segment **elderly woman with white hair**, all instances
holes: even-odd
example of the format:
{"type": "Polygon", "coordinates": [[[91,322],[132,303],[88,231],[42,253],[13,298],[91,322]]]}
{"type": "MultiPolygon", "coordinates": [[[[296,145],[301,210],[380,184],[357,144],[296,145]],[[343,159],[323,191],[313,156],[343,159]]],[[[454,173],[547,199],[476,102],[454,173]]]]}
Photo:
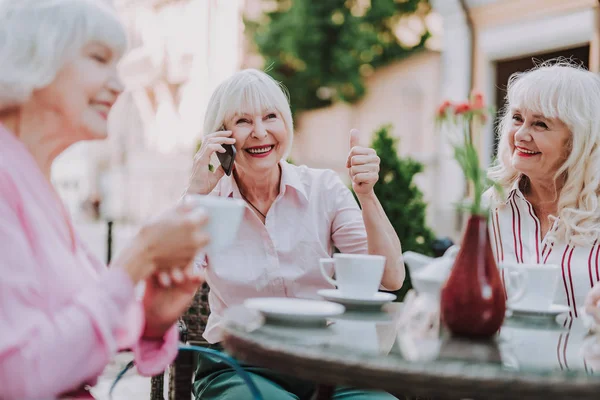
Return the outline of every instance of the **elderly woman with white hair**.
{"type": "MultiPolygon", "coordinates": [[[[225,252],[204,260],[207,281],[210,286],[209,302],[211,311],[204,337],[216,346],[223,339],[220,327],[223,314],[228,307],[243,303],[245,299],[256,297],[283,297],[316,298],[318,290],[331,287],[319,271],[319,258],[332,256],[333,246],[345,253],[384,255],[387,259],[381,283],[385,289],[396,290],[402,286],[405,274],[400,241],[373,191],[373,187],[378,180],[379,158],[373,149],[358,146],[355,130],[349,135],[351,149],[346,162],[361,209],[350,191],[335,172],[292,165],[285,161],[291,149],[293,136],[293,121],[288,100],[280,85],[264,72],[250,69],[238,72],[219,86],[210,99],[205,118],[203,143],[197,154],[187,193],[240,198],[248,204],[235,243],[225,252]],[[212,173],[209,169],[211,156],[217,152],[224,153],[227,145],[234,145],[237,153],[231,174],[226,176],[222,165],[212,173]]],[[[202,357],[196,374],[195,395],[203,399],[249,399],[250,393],[234,371],[202,357]]],[[[306,398],[315,389],[312,384],[265,369],[246,366],[253,375],[264,397],[270,399],[289,399],[306,398]]],[[[393,398],[389,394],[338,387],[333,398],[356,399],[382,399],[393,398]]]]}
{"type": "MultiPolygon", "coordinates": [[[[503,196],[495,191],[491,220],[492,247],[499,263],[526,264],[554,264],[560,267],[559,284],[552,302],[570,307],[569,318],[579,318],[586,301],[586,296],[600,280],[600,119],[598,115],[600,108],[600,78],[586,69],[563,62],[547,62],[527,72],[516,74],[509,81],[506,108],[500,123],[499,155],[497,163],[489,172],[490,177],[503,188],[503,196]]],[[[587,308],[588,313],[600,315],[590,296],[587,308]]]]}
{"type": "Polygon", "coordinates": [[[122,348],[133,349],[139,372],[153,376],[162,371],[176,356],[178,335],[175,323],[178,317],[188,306],[203,278],[189,267],[195,255],[209,240],[203,229],[206,219],[201,210],[180,206],[169,211],[144,226],[133,240],[114,260],[109,270],[88,251],[75,231],[71,221],[51,182],[51,166],[56,157],[75,142],[103,139],[107,136],[107,117],[123,86],[117,76],[116,64],[126,47],[126,34],[114,11],[103,0],[0,0],[0,7],[0,249],[0,398],[7,400],[70,398],[92,398],[89,390],[115,353],[122,348]],[[143,301],[136,301],[134,284],[146,282],[143,301]]]}

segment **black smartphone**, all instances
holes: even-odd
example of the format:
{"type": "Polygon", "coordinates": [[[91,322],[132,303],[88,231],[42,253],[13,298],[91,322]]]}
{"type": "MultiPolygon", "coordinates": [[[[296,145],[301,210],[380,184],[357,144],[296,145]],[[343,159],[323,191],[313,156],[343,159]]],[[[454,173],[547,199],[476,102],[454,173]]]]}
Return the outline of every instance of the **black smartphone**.
{"type": "MultiPolygon", "coordinates": [[[[236,155],[236,150],[234,146],[229,144],[223,144],[222,146],[226,151],[223,153],[217,152],[217,157],[227,176],[230,176],[233,170],[234,163],[236,155]]],[[[225,128],[221,126],[221,130],[225,130],[225,128]]]]}

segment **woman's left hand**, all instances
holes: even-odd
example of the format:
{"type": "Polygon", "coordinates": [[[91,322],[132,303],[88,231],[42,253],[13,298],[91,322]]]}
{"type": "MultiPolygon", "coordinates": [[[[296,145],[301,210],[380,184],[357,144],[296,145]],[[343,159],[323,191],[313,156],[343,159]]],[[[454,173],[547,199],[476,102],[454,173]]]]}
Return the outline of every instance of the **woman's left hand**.
{"type": "Polygon", "coordinates": [[[350,145],[351,149],[347,159],[346,167],[349,168],[349,172],[352,182],[352,186],[354,191],[358,196],[372,193],[374,186],[379,179],[380,159],[377,155],[374,149],[359,146],[359,142],[358,138],[359,132],[355,129],[350,130],[350,145]]]}
{"type": "Polygon", "coordinates": [[[190,266],[185,272],[180,269],[174,269],[167,277],[164,272],[153,275],[146,280],[146,285],[143,302],[145,313],[146,325],[144,330],[143,337],[147,339],[160,339],[189,307],[196,292],[205,279],[201,272],[195,270],[190,266]]]}

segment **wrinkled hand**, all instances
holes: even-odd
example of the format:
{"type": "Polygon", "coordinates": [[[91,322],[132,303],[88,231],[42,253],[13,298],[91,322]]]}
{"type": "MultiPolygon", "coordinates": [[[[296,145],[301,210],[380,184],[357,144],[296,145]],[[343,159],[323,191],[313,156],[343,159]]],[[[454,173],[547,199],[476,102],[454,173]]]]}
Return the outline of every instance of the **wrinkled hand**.
{"type": "Polygon", "coordinates": [[[231,137],[233,131],[219,131],[207,135],[203,138],[201,146],[194,158],[193,169],[189,181],[187,193],[194,194],[209,194],[224,175],[225,172],[221,165],[212,173],[209,169],[210,160],[214,152],[225,153],[224,144],[235,145],[235,139],[231,137]]]}
{"type": "Polygon", "coordinates": [[[374,186],[379,179],[380,159],[377,155],[374,149],[359,146],[358,130],[352,129],[350,132],[350,145],[351,149],[347,159],[346,167],[349,168],[349,172],[352,182],[352,186],[354,191],[358,196],[372,193],[374,186]]]}
{"type": "Polygon", "coordinates": [[[597,324],[600,324],[600,283],[597,283],[590,291],[586,297],[585,306],[585,312],[592,316],[597,324]]]}
{"type": "Polygon", "coordinates": [[[189,265],[193,260],[198,251],[205,247],[209,242],[209,235],[204,229],[208,221],[208,217],[202,208],[190,203],[184,202],[145,225],[140,232],[140,236],[145,240],[148,255],[158,270],[166,270],[176,268],[183,268],[189,265]]]}
{"type": "Polygon", "coordinates": [[[209,243],[209,234],[203,230],[209,219],[203,209],[192,204],[184,202],[155,218],[144,225],[135,237],[117,256],[110,265],[123,268],[128,274],[134,284],[146,279],[157,272],[184,268],[191,263],[197,253],[209,243]]]}
{"type": "Polygon", "coordinates": [[[170,280],[169,285],[165,286],[163,281],[165,273],[153,275],[146,280],[146,287],[144,295],[143,304],[145,312],[146,324],[143,337],[149,339],[160,339],[177,320],[189,307],[196,292],[205,279],[203,273],[199,270],[195,270],[191,264],[185,271],[178,269],[174,269],[168,275],[170,280]]]}

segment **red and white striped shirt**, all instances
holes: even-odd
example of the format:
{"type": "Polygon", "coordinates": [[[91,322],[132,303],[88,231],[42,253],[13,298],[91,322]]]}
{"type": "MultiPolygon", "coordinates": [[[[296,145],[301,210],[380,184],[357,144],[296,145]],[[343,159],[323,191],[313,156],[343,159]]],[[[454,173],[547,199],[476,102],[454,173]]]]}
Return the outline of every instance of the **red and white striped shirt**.
{"type": "Polygon", "coordinates": [[[600,280],[599,256],[600,246],[596,241],[592,246],[576,246],[558,242],[553,243],[548,236],[541,237],[541,224],[534,212],[532,205],[518,188],[513,188],[510,193],[506,202],[491,210],[491,222],[489,226],[491,243],[497,262],[555,264],[561,267],[560,281],[555,294],[554,303],[568,305],[571,309],[571,316],[577,318],[580,308],[584,305],[585,297],[594,284],[600,280]]]}
{"type": "Polygon", "coordinates": [[[555,360],[555,368],[562,370],[582,370],[594,375],[594,371],[581,356],[582,341],[585,335],[582,324],[574,321],[584,303],[586,295],[593,285],[600,280],[600,247],[597,242],[590,246],[576,246],[558,242],[553,243],[549,235],[541,238],[541,224],[534,212],[533,207],[516,185],[510,192],[506,202],[492,209],[489,227],[492,248],[497,262],[557,264],[561,270],[559,281],[554,298],[554,303],[568,305],[571,309],[570,314],[559,318],[560,325],[571,330],[563,332],[542,331],[537,337],[530,331],[527,335],[533,335],[535,341],[550,341],[556,350],[553,354],[542,354],[534,353],[531,360],[545,359],[544,364],[548,363],[548,357],[555,360]]]}

